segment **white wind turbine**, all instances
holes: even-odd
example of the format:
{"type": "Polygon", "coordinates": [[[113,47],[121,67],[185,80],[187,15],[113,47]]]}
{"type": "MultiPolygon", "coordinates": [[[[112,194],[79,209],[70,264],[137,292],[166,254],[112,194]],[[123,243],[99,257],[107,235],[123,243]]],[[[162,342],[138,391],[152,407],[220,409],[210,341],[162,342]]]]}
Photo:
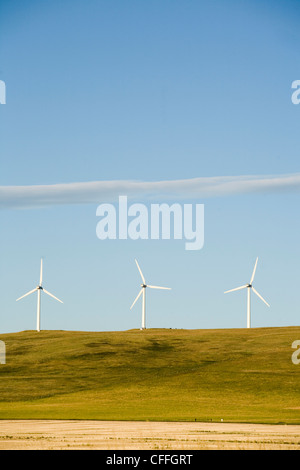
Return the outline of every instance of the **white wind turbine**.
{"type": "Polygon", "coordinates": [[[144,277],[140,267],[136,259],[135,260],[136,264],[140,273],[143,282],[141,285],[141,289],[130,308],[131,310],[141,295],[143,294],[142,307],[142,328],[140,329],[146,329],[146,288],[158,289],[171,290],[171,288],[165,287],[155,286],[151,285],[147,285],[144,277]]]}
{"type": "Polygon", "coordinates": [[[255,294],[269,307],[271,306],[266,302],[266,301],[256,290],[253,286],[253,283],[256,271],[258,261],[257,257],[255,264],[250,283],[242,286],[225,292],[226,293],[232,292],[243,289],[247,288],[247,328],[251,328],[251,288],[255,294]]]}
{"type": "Polygon", "coordinates": [[[38,286],[34,289],[17,299],[16,301],[18,301],[27,296],[37,291],[37,330],[39,333],[40,329],[41,309],[41,291],[45,292],[48,295],[60,302],[63,303],[62,301],[49,292],[42,286],[43,270],[43,259],[41,259],[40,272],[40,281],[38,286]]]}

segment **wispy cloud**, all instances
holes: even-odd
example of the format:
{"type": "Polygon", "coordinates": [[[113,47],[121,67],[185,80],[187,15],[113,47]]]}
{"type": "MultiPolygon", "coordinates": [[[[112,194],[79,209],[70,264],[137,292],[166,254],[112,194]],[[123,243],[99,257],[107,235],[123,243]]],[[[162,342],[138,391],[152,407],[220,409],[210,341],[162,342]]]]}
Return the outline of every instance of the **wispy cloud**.
{"type": "Polygon", "coordinates": [[[300,173],[285,175],[267,175],[204,177],[181,180],[159,181],[133,181],[127,180],[83,182],[47,185],[23,186],[0,186],[0,209],[6,209],[39,208],[56,205],[85,204],[99,204],[105,202],[116,202],[120,195],[125,195],[129,198],[134,199],[141,198],[149,200],[169,199],[178,200],[201,198],[218,197],[246,194],[265,193],[300,190],[300,173]]]}

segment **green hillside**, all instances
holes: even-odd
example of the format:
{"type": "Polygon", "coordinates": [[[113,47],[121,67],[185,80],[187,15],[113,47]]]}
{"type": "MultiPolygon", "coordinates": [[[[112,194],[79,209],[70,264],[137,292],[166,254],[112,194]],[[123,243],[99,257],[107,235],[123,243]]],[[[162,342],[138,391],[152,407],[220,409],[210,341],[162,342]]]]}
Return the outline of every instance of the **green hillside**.
{"type": "Polygon", "coordinates": [[[300,338],[300,327],[275,328],[206,330],[134,330],[122,332],[101,332],[29,331],[11,334],[0,335],[0,339],[6,343],[6,364],[0,364],[0,419],[90,419],[113,420],[182,420],[259,422],[270,423],[300,423],[300,366],[292,363],[292,343],[300,338]]]}

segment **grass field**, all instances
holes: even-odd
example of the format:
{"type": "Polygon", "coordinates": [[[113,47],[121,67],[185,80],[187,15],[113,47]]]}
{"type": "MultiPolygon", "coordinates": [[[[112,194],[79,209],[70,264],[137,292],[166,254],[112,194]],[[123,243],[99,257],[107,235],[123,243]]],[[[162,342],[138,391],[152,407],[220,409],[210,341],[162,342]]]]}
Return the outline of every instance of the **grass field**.
{"type": "Polygon", "coordinates": [[[300,327],[275,328],[206,330],[177,330],[151,329],[143,331],[105,332],[28,331],[17,333],[0,335],[0,339],[6,343],[6,364],[0,365],[0,419],[53,419],[187,421],[271,423],[300,424],[300,366],[294,365],[291,359],[293,341],[300,339],[300,327]]]}

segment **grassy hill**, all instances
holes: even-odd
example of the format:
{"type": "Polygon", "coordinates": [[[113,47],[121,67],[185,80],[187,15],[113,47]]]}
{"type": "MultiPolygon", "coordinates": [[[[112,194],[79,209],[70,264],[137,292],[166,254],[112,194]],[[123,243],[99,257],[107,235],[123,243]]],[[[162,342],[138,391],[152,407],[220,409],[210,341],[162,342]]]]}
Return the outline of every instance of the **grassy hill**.
{"type": "Polygon", "coordinates": [[[6,343],[6,365],[0,365],[0,419],[86,419],[119,420],[186,420],[279,423],[300,423],[300,366],[294,365],[291,360],[293,341],[300,339],[300,327],[280,328],[204,330],[134,330],[122,332],[101,332],[29,331],[11,334],[0,335],[0,339],[6,343]]]}

